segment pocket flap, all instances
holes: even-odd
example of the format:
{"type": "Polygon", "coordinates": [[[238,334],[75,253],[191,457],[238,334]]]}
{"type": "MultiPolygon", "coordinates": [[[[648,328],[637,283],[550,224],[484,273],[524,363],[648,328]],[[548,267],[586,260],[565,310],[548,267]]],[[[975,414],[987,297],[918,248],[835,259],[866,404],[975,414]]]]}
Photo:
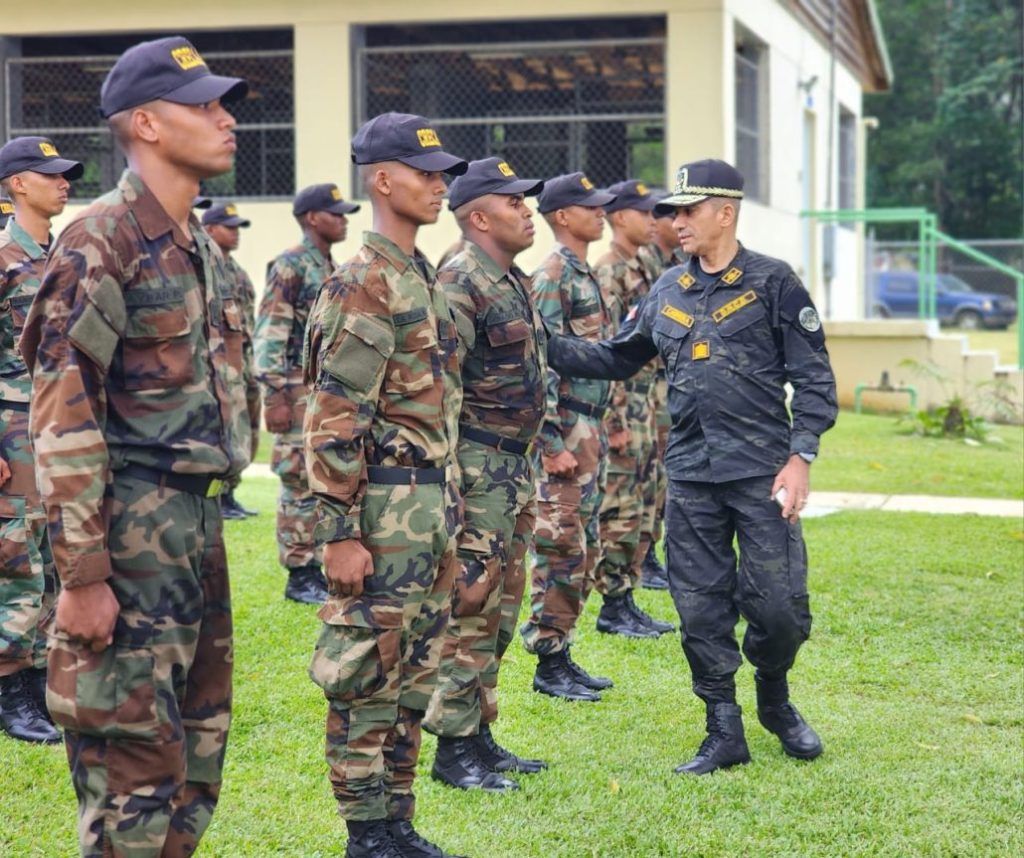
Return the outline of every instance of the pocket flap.
{"type": "Polygon", "coordinates": [[[402,627],[403,619],[402,601],[362,596],[357,597],[349,596],[344,597],[331,594],[318,612],[319,619],[330,625],[349,626],[374,629],[397,629],[402,627]]]}
{"type": "Polygon", "coordinates": [[[515,319],[489,325],[486,330],[489,343],[495,347],[503,346],[524,341],[528,339],[531,333],[530,325],[524,319],[515,319]]]}
{"type": "Polygon", "coordinates": [[[385,325],[366,315],[352,315],[347,317],[343,329],[357,337],[365,343],[373,348],[386,358],[394,352],[395,338],[391,330],[385,325]]]}
{"type": "Polygon", "coordinates": [[[125,330],[125,339],[170,339],[187,335],[191,328],[184,301],[179,302],[159,304],[144,304],[133,307],[129,312],[125,330]]]}

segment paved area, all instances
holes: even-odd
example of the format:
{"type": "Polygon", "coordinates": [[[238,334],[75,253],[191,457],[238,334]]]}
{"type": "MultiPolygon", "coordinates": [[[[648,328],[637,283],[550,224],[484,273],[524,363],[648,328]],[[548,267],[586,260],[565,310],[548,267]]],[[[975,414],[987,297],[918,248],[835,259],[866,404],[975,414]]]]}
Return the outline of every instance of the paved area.
{"type": "MultiPolygon", "coordinates": [[[[967,514],[1019,518],[1024,518],[1024,500],[916,495],[812,491],[803,517],[819,517],[844,510],[882,510],[896,512],[913,512],[947,514],[967,514]]],[[[269,466],[261,463],[254,463],[245,471],[246,475],[256,477],[274,477],[269,466]]]]}

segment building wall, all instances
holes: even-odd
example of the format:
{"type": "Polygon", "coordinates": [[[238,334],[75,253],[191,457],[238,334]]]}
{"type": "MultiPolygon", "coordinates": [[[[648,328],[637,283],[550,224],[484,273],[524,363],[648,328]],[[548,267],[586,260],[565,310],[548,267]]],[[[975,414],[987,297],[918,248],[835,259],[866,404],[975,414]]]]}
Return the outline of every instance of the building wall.
{"type": "MultiPolygon", "coordinates": [[[[806,229],[800,221],[804,111],[816,114],[815,207],[826,207],[829,67],[827,49],[779,3],[762,0],[630,0],[630,15],[666,14],[667,109],[666,126],[666,181],[671,184],[677,164],[704,156],[734,159],[734,88],[733,57],[736,20],[768,44],[770,90],[770,186],[768,204],[745,202],[740,222],[740,239],[753,248],[788,260],[808,284],[818,303],[835,318],[857,318],[863,303],[857,233],[838,230],[836,275],[828,302],[820,273],[822,228],[806,229]],[[815,75],[818,79],[808,106],[797,84],[815,75]],[[807,232],[814,238],[810,254],[804,248],[807,232]],[[808,257],[817,263],[806,270],[808,257]]],[[[443,4],[412,0],[391,0],[386,4],[309,0],[292,4],[277,0],[224,0],[217,4],[186,0],[170,5],[151,2],[127,5],[119,0],[53,0],[44,7],[20,4],[3,12],[3,30],[16,35],[48,34],[59,20],[61,32],[170,31],[183,28],[294,27],[295,57],[296,186],[335,180],[348,198],[353,196],[347,146],[352,135],[350,26],[355,24],[500,19],[508,16],[508,8],[483,6],[469,0],[450,0],[443,4]]],[[[254,224],[244,235],[238,257],[259,285],[267,260],[298,237],[286,203],[239,200],[240,209],[254,224]]],[[[621,16],[622,0],[568,0],[555,6],[545,0],[520,0],[514,9],[517,18],[621,16]]],[[[434,260],[458,237],[453,219],[445,212],[438,224],[421,230],[420,247],[434,260]]],[[[856,78],[840,65],[835,79],[838,101],[859,117],[861,90],[856,78]]],[[[370,211],[366,208],[351,218],[349,240],[334,252],[342,260],[355,249],[360,231],[370,226],[370,211]]],[[[530,271],[551,246],[550,231],[540,223],[535,247],[521,256],[520,263],[530,271]]]]}

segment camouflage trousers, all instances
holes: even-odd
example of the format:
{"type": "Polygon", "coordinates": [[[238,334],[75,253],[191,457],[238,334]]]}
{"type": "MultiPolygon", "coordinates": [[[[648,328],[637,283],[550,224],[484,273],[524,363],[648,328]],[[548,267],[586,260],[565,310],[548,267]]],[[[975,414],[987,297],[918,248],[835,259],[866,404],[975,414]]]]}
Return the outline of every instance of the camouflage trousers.
{"type": "Polygon", "coordinates": [[[232,626],[228,578],[219,502],[139,480],[115,476],[107,494],[108,542],[113,573],[108,582],[120,606],[113,644],[98,654],[56,631],[49,654],[47,704],[55,721],[63,727],[73,786],[78,797],[80,854],[89,858],[145,858],[192,855],[210,821],[219,796],[231,708],[232,626]]]}
{"type": "Polygon", "coordinates": [[[740,615],[747,620],[742,652],[759,671],[770,676],[782,676],[792,667],[801,644],[809,637],[811,622],[807,584],[807,556],[800,524],[787,523],[769,494],[775,476],[764,476],[716,484],[673,480],[667,502],[666,555],[670,588],[681,622],[683,650],[690,665],[694,692],[707,702],[734,702],[734,674],[742,662],[734,631],[740,615]],[[734,537],[739,549],[738,564],[734,546],[734,537]]]}
{"type": "Polygon", "coordinates": [[[0,676],[7,676],[29,667],[46,668],[46,626],[53,612],[55,601],[56,578],[46,530],[46,518],[36,486],[33,454],[28,430],[29,416],[27,412],[4,409],[0,413],[0,456],[10,467],[11,477],[0,489],[0,676]]]}
{"type": "Polygon", "coordinates": [[[458,539],[459,568],[452,595],[451,615],[442,648],[438,682],[423,725],[434,734],[451,737],[475,735],[481,724],[493,723],[498,717],[497,686],[500,663],[514,635],[525,584],[525,553],[533,537],[536,512],[532,463],[527,456],[504,452],[464,439],[458,446],[458,459],[463,474],[464,524],[458,539]]]}
{"type": "Polygon", "coordinates": [[[564,447],[576,457],[578,464],[575,476],[571,478],[554,477],[539,470],[537,489],[538,508],[535,535],[535,560],[531,584],[531,615],[519,630],[527,652],[540,655],[559,652],[568,645],[594,583],[594,576],[601,552],[598,516],[605,479],[605,458],[607,451],[607,437],[600,420],[559,409],[566,423],[575,418],[564,440],[564,447]]]}
{"type": "Polygon", "coordinates": [[[364,579],[364,593],[356,598],[331,595],[319,613],[323,624],[308,673],[327,697],[326,748],[329,776],[341,816],[347,820],[412,819],[415,808],[413,785],[421,741],[421,721],[433,694],[456,570],[457,491],[453,485],[384,485],[369,483],[360,512],[361,541],[373,557],[373,573],[364,579]]]}
{"type": "Polygon", "coordinates": [[[277,511],[277,538],[280,564],[288,570],[321,563],[322,558],[322,547],[317,545],[313,535],[317,518],[315,500],[309,488],[301,421],[287,432],[275,435],[272,450],[271,469],[281,480],[277,511]]]}

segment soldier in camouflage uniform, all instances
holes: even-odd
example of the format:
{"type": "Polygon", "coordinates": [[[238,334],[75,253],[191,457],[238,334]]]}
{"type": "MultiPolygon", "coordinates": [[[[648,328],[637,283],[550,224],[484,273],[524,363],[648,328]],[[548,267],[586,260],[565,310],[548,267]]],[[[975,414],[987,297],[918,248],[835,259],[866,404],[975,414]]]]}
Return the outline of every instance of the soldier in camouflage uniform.
{"type": "MultiPolygon", "coordinates": [[[[653,361],[630,381],[613,383],[613,399],[621,398],[624,402],[629,441],[623,448],[609,450],[607,483],[600,510],[602,556],[596,571],[595,586],[604,599],[597,623],[598,631],[637,638],[651,638],[672,630],[674,626],[653,619],[635,603],[633,591],[638,582],[641,553],[641,532],[646,514],[645,501],[649,499],[653,509],[653,463],[656,455],[652,396],[657,363],[653,361]]],[[[613,231],[610,249],[598,259],[595,271],[614,330],[618,330],[633,307],[649,293],[651,284],[637,256],[638,248],[650,240],[653,230],[652,212],[657,198],[640,181],[629,180],[612,185],[607,190],[617,198],[605,208],[613,231]]]]}
{"type": "MultiPolygon", "coordinates": [[[[592,677],[571,659],[568,646],[591,587],[600,552],[598,514],[603,480],[603,462],[609,442],[621,447],[629,439],[623,421],[613,426],[614,436],[609,440],[602,424],[609,400],[610,384],[602,381],[580,381],[548,372],[546,412],[539,439],[541,468],[538,478],[538,514],[535,535],[536,559],[532,574],[531,614],[520,630],[526,649],[538,657],[533,689],[562,699],[600,701],[600,690],[612,684],[604,677],[592,677]]],[[[547,181],[537,204],[556,237],[556,246],[533,276],[533,298],[549,330],[595,342],[610,334],[610,323],[595,276],[586,261],[587,246],[602,237],[605,205],[615,200],[613,195],[597,191],[584,173],[572,173],[547,181]]]]}
{"type": "Polygon", "coordinates": [[[446,189],[442,173],[463,173],[466,163],[446,152],[426,118],[388,112],[366,123],[353,138],[353,157],[373,207],[373,231],[365,233],[362,248],[325,283],[310,316],[306,338],[306,381],[312,389],[303,432],[311,486],[317,505],[316,537],[323,545],[330,595],[319,614],[323,623],[309,673],[327,697],[326,750],[330,781],[349,834],[346,855],[352,858],[446,855],[412,828],[415,800],[412,789],[421,741],[421,723],[434,689],[457,565],[455,536],[459,523],[458,475],[455,454],[461,399],[455,322],[433,269],[414,245],[418,227],[437,222],[446,189]]]}
{"type": "Polygon", "coordinates": [[[72,220],[54,246],[23,334],[22,350],[33,377],[31,427],[55,563],[62,584],[49,656],[47,700],[53,719],[64,728],[72,781],[78,798],[80,854],[89,858],[148,858],[193,855],[212,816],[220,790],[231,706],[232,621],[218,494],[224,478],[240,472],[249,462],[250,432],[243,380],[243,325],[229,284],[220,277],[216,253],[190,208],[201,179],[227,172],[235,161],[234,120],[223,104],[245,96],[245,81],[212,75],[193,45],[179,36],[130,47],[116,62],[101,87],[101,110],[129,164],[116,187],[72,220]]]}
{"type": "Polygon", "coordinates": [[[680,167],[675,192],[658,205],[672,207],[683,250],[693,255],[687,264],[670,269],[661,277],[629,326],[610,342],[595,344],[568,337],[551,337],[548,360],[560,371],[587,376],[626,379],[660,353],[667,368],[673,424],[665,463],[670,477],[666,535],[670,588],[681,619],[683,649],[690,666],[694,691],[706,704],[707,736],[693,759],[675,768],[677,773],[702,775],[750,760],[735,689],[735,674],[742,661],[734,629],[740,615],[748,621],[742,650],[754,667],[760,724],[779,738],[785,754],[808,760],[822,754],[822,742],[789,699],[788,674],[811,627],[807,586],[807,556],[799,521],[809,490],[809,468],[818,451],[820,435],[833,425],[837,412],[836,391],[819,316],[807,291],[786,263],[744,248],[735,237],[744,177],[725,161],[703,160],[680,167]],[[786,384],[793,385],[792,401],[787,409],[786,384]]]}
{"type": "Polygon", "coordinates": [[[46,529],[46,517],[38,491],[29,428],[31,378],[17,348],[28,309],[38,289],[50,243],[51,219],[64,210],[71,181],[81,176],[83,165],[60,157],[52,141],[42,137],[15,138],[0,149],[0,185],[17,201],[11,206],[16,212],[0,236],[0,562],[0,726],[10,736],[20,740],[54,743],[61,739],[45,707],[46,665],[46,626],[55,598],[55,576],[46,529]]]}
{"type": "MultiPolygon", "coordinates": [[[[221,203],[208,206],[201,219],[201,223],[215,245],[220,250],[235,300],[241,311],[244,328],[243,347],[247,409],[252,431],[251,460],[256,457],[259,439],[259,420],[261,409],[261,396],[254,370],[253,338],[255,301],[255,290],[249,276],[231,254],[239,247],[239,230],[250,226],[250,221],[239,216],[236,206],[232,203],[221,203]]],[[[239,474],[227,481],[225,490],[221,496],[222,517],[226,519],[241,519],[257,515],[257,511],[245,509],[234,496],[234,491],[242,479],[239,474]]]]}
{"type": "Polygon", "coordinates": [[[344,201],[336,185],[328,183],[309,186],[298,193],[293,203],[293,213],[303,233],[302,241],[281,254],[270,265],[256,324],[256,374],[264,389],[266,426],[274,435],[271,468],[281,481],[277,515],[277,537],[280,563],[289,572],[284,597],[297,602],[319,604],[327,597],[321,566],[321,549],[314,536],[316,516],[315,501],[310,489],[301,433],[309,390],[303,381],[302,354],[307,318],[323,283],[335,268],[330,246],[344,240],[347,232],[347,215],[360,210],[358,205],[344,201]]]}
{"type": "MultiPolygon", "coordinates": [[[[641,535],[647,545],[641,569],[641,584],[645,589],[667,590],[669,586],[666,568],[657,557],[656,546],[661,541],[668,482],[663,459],[671,425],[668,409],[668,388],[665,369],[659,362],[654,389],[654,408],[656,431],[657,453],[654,457],[654,494],[653,511],[645,503],[645,519],[641,535]]],[[[655,232],[653,241],[639,249],[638,254],[650,283],[654,284],[667,269],[684,263],[686,259],[673,224],[675,215],[672,209],[654,211],[655,232]]],[[[651,191],[659,199],[667,197],[669,193],[660,187],[651,191]]]]}
{"type": "Polygon", "coordinates": [[[498,745],[490,730],[498,715],[497,685],[500,662],[515,632],[525,581],[525,553],[533,535],[536,512],[534,477],[529,451],[545,413],[546,371],[544,330],[531,300],[529,279],[514,263],[515,256],[533,244],[532,214],[523,197],[539,194],[544,182],[518,178],[507,162],[494,157],[470,163],[468,171],[451,182],[449,204],[463,233],[463,248],[438,275],[457,322],[463,397],[457,453],[462,474],[465,522],[458,541],[459,572],[453,592],[451,617],[442,648],[439,677],[423,726],[439,737],[432,776],[452,786],[497,791],[519,788],[504,772],[534,773],[547,766],[541,761],[521,758],[498,745]]]}

